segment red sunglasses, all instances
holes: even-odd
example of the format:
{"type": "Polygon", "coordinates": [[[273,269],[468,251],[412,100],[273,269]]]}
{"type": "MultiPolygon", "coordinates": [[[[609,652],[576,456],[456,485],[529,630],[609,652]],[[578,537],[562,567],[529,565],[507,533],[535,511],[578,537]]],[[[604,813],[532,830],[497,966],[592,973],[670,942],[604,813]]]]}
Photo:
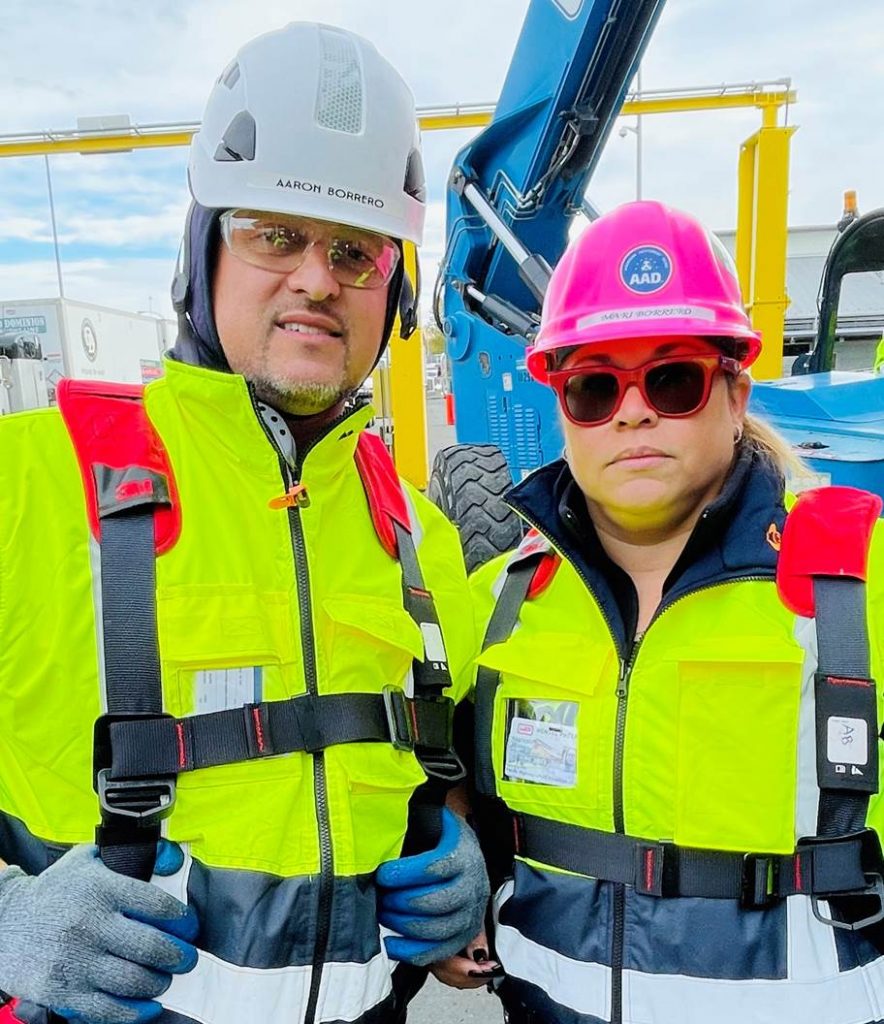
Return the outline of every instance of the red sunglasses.
{"type": "Polygon", "coordinates": [[[708,401],[714,376],[719,369],[735,377],[743,370],[739,361],[725,356],[710,355],[659,358],[629,369],[608,365],[591,368],[572,367],[550,372],[547,379],[558,395],[563,412],[572,423],[583,426],[603,424],[611,420],[620,406],[626,390],[633,384],[637,386],[644,400],[658,415],[673,418],[690,416],[703,408],[708,401]]]}

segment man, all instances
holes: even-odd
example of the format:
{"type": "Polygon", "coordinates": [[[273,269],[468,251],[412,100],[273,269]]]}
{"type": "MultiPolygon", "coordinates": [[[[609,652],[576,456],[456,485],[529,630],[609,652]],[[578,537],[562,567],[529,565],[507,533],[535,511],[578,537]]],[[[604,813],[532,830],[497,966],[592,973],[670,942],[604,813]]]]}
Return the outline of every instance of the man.
{"type": "Polygon", "coordinates": [[[378,1022],[399,1019],[403,1006],[393,960],[423,965],[454,952],[477,930],[488,889],[475,841],[463,821],[443,807],[446,787],[462,773],[450,744],[452,707],[473,639],[463,567],[455,532],[426,500],[398,481],[386,454],[362,432],[371,412],[346,403],[380,357],[399,307],[407,330],[415,309],[402,270],[402,242],[420,242],[425,202],[412,96],[396,72],[364,39],[321,25],[295,24],[247,43],[217,81],[192,148],[188,175],[193,199],[173,291],[181,329],[163,380],[106,396],[71,382],[60,390],[59,408],[4,419],[0,483],[4,534],[0,542],[0,854],[10,866],[0,873],[0,987],[12,996],[5,1020],[45,1021],[53,1015],[98,1022],[378,1022]],[[393,932],[382,943],[378,916],[393,932]]]}

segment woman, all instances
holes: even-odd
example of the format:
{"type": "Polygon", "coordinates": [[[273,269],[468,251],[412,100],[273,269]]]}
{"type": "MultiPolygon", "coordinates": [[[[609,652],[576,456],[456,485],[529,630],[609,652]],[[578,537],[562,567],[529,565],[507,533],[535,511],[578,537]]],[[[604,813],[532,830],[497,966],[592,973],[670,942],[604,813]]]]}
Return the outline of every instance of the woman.
{"type": "MultiPolygon", "coordinates": [[[[596,221],[571,245],[553,275],[528,371],[558,394],[566,443],[565,459],[540,469],[511,492],[508,500],[532,529],[519,551],[484,567],[473,579],[485,636],[476,682],[478,812],[500,887],[495,899],[493,948],[506,973],[499,990],[511,1021],[565,1024],[868,1024],[884,1020],[880,849],[874,828],[883,822],[874,771],[878,729],[873,677],[879,669],[882,605],[880,543],[872,543],[869,579],[815,584],[814,574],[843,573],[824,558],[833,533],[862,576],[880,502],[843,488],[833,510],[824,494],[798,504],[810,510],[785,531],[784,471],[791,456],[785,443],[746,413],[751,384],[746,371],[761,349],[743,309],[732,263],[718,241],[692,218],[654,202],[624,205],[596,221]]],[[[438,972],[453,981],[457,963],[438,972]]]]}

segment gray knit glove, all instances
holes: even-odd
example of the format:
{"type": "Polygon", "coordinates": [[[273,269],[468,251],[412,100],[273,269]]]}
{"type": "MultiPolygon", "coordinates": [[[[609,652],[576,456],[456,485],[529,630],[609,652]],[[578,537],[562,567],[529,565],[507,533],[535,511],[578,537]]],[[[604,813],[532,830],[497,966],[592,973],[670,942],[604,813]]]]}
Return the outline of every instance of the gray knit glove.
{"type": "Polygon", "coordinates": [[[0,872],[0,989],[16,997],[48,1008],[60,1015],[97,1024],[139,1024],[159,1016],[163,1007],[153,1000],[167,990],[174,974],[187,973],[197,964],[197,951],[191,943],[197,933],[195,911],[155,886],[114,873],[101,862],[95,847],[77,846],[39,876],[28,876],[15,866],[0,872]]]}

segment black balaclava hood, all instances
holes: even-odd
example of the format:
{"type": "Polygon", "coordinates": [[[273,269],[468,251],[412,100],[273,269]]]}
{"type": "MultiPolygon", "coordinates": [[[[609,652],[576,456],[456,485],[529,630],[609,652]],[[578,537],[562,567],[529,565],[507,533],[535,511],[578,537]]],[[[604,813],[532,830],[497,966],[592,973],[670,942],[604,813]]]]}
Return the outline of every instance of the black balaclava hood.
{"type": "MultiPolygon", "coordinates": [[[[225,372],[232,372],[221,345],[215,322],[212,301],[212,286],[219,247],[222,243],[220,229],[221,210],[206,208],[193,201],[188,213],[180,265],[172,284],[172,300],[178,314],[178,337],[169,354],[177,361],[225,372]]],[[[374,365],[376,366],[386,348],[400,304],[410,307],[401,311],[404,320],[413,318],[411,287],[404,288],[404,261],[401,257],[389,288],[386,316],[382,338],[374,365]]],[[[412,322],[407,329],[409,333],[415,328],[412,322]]]]}
{"type": "Polygon", "coordinates": [[[181,362],[227,372],[231,372],[216,329],[212,305],[212,284],[221,237],[219,225],[221,210],[206,208],[193,201],[187,216],[180,265],[172,284],[172,297],[178,316],[178,336],[170,356],[181,362]]]}

